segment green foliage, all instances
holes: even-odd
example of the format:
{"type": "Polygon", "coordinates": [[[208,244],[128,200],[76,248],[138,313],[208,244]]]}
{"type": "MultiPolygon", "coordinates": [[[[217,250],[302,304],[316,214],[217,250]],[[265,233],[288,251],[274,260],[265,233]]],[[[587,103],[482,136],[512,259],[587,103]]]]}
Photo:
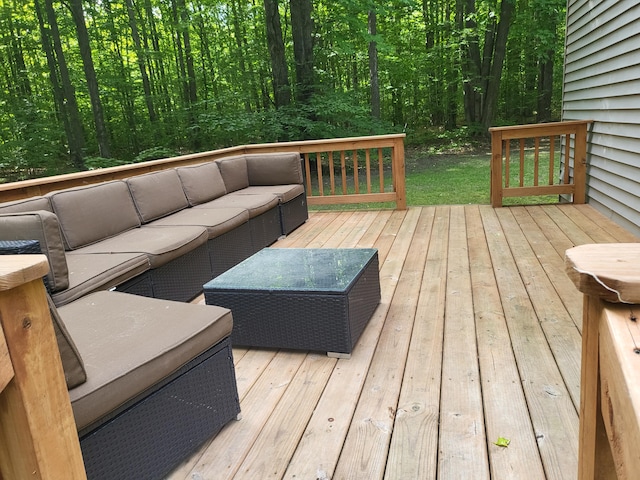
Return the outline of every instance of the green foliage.
{"type": "MultiPolygon", "coordinates": [[[[261,2],[186,1],[183,9],[177,0],[133,1],[133,18],[129,18],[126,0],[83,2],[91,49],[112,155],[123,161],[137,161],[176,152],[191,152],[238,144],[364,135],[405,131],[440,145],[466,143],[465,137],[484,132],[465,124],[463,105],[461,47],[475,33],[482,43],[485,29],[499,14],[500,1],[474,0],[475,11],[466,17],[476,21],[476,27],[461,24],[460,8],[470,3],[445,0],[414,1],[328,0],[313,2],[315,92],[308,103],[274,109],[270,58],[265,33],[264,9],[261,2]],[[370,118],[369,42],[376,42],[381,103],[381,121],[370,118]],[[367,20],[369,10],[377,12],[377,35],[369,35],[367,20]],[[137,28],[137,42],[131,26],[137,28]]],[[[67,99],[55,100],[52,78],[61,83],[61,60],[68,64],[71,86],[77,101],[82,134],[81,147],[90,169],[121,161],[100,158],[95,119],[78,45],[76,27],[65,4],[53,1],[63,58],[56,53],[49,64],[36,15],[36,1],[44,12],[44,0],[4,3],[0,10],[0,134],[0,157],[5,171],[14,170],[18,178],[71,171],[67,99]]],[[[560,113],[565,2],[561,0],[514,0],[516,8],[509,37],[495,124],[521,123],[536,120],[542,63],[554,59],[552,116],[560,113]]],[[[280,8],[285,54],[292,90],[296,88],[291,19],[287,2],[282,1],[280,8]]],[[[44,24],[53,40],[53,31],[45,15],[44,24]]]]}
{"type": "Polygon", "coordinates": [[[133,163],[136,163],[153,160],[173,157],[177,155],[175,151],[165,147],[152,147],[141,152],[133,159],[133,163]]]}
{"type": "Polygon", "coordinates": [[[88,170],[94,170],[98,169],[118,166],[126,164],[128,162],[114,158],[92,157],[85,158],[85,164],[88,170]]]}

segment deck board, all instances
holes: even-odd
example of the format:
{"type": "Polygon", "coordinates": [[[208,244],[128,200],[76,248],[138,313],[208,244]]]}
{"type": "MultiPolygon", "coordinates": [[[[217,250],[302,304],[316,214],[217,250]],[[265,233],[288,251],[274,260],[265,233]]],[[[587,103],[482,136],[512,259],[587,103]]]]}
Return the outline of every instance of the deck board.
{"type": "Polygon", "coordinates": [[[547,479],[576,478],[582,299],[564,273],[564,250],[583,243],[634,242],[638,239],[588,206],[552,205],[494,209],[488,206],[413,207],[405,211],[314,212],[307,223],[272,246],[278,248],[376,247],[380,262],[381,302],[349,359],[332,359],[318,353],[261,349],[233,349],[243,419],[232,422],[169,476],[172,480],[270,478],[303,479],[377,479],[440,478],[547,479]],[[510,439],[509,447],[494,445],[499,436],[510,439]]]}

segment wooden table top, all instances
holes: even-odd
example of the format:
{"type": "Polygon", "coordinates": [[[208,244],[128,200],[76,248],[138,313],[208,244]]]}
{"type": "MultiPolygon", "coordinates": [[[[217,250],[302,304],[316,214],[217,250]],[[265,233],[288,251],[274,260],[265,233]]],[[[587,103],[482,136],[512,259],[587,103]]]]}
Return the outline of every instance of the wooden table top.
{"type": "Polygon", "coordinates": [[[617,303],[640,303],[640,243],[615,243],[613,244],[591,244],[578,246],[567,250],[565,256],[565,265],[568,276],[582,293],[599,297],[606,301],[617,303]]]}

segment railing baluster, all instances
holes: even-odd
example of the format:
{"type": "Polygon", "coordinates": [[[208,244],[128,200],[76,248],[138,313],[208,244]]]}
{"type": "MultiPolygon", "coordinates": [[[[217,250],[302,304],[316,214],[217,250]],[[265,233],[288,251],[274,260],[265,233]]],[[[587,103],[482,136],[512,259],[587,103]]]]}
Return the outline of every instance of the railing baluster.
{"type": "Polygon", "coordinates": [[[540,139],[539,137],[535,137],[534,156],[534,186],[538,186],[539,184],[539,155],[540,139]]]}
{"type": "Polygon", "coordinates": [[[327,152],[329,168],[330,176],[330,187],[331,195],[335,195],[335,181],[334,168],[333,155],[333,151],[329,151],[327,152]]]}
{"type": "Polygon", "coordinates": [[[367,187],[367,193],[371,193],[371,170],[370,153],[370,149],[366,149],[365,152],[366,177],[367,187]]]}
{"type": "Polygon", "coordinates": [[[318,191],[320,196],[324,196],[324,190],[322,168],[322,157],[321,153],[316,153],[316,167],[318,179],[318,191]]]}
{"type": "Polygon", "coordinates": [[[307,192],[312,192],[312,183],[310,166],[310,162],[309,153],[304,153],[305,170],[307,187],[307,192]]]}
{"type": "Polygon", "coordinates": [[[508,188],[510,184],[510,141],[506,139],[505,144],[505,177],[504,188],[508,188]]]}
{"type": "Polygon", "coordinates": [[[524,186],[524,182],[525,160],[525,139],[521,138],[519,142],[519,161],[520,159],[519,168],[519,186],[522,187],[524,186]]]}
{"type": "Polygon", "coordinates": [[[565,135],[565,156],[564,154],[565,164],[563,182],[565,185],[569,184],[570,174],[570,154],[571,150],[570,146],[571,138],[570,132],[565,135]]]}
{"type": "Polygon", "coordinates": [[[549,164],[548,185],[554,185],[555,169],[554,163],[555,161],[555,146],[556,136],[551,134],[550,139],[550,143],[549,164]]]}
{"type": "Polygon", "coordinates": [[[359,194],[360,193],[359,184],[358,159],[358,155],[357,150],[353,150],[353,162],[354,174],[353,176],[354,180],[355,194],[359,194]]]}
{"type": "Polygon", "coordinates": [[[384,160],[382,148],[378,148],[378,156],[379,176],[380,192],[383,193],[385,189],[384,184],[384,160]]]}
{"type": "Polygon", "coordinates": [[[343,149],[340,153],[341,165],[342,187],[342,194],[345,195],[348,193],[347,188],[346,161],[346,155],[344,150],[343,149]]]}

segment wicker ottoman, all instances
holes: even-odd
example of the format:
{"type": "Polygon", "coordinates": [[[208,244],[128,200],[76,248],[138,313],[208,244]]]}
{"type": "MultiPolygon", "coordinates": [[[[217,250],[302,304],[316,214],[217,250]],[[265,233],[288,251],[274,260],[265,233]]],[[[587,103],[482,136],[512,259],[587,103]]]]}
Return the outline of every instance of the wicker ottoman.
{"type": "Polygon", "coordinates": [[[233,310],[234,326],[231,337],[233,345],[323,351],[332,356],[348,357],[380,301],[379,267],[377,249],[284,249],[266,248],[204,285],[206,304],[223,306],[233,310]]]}

